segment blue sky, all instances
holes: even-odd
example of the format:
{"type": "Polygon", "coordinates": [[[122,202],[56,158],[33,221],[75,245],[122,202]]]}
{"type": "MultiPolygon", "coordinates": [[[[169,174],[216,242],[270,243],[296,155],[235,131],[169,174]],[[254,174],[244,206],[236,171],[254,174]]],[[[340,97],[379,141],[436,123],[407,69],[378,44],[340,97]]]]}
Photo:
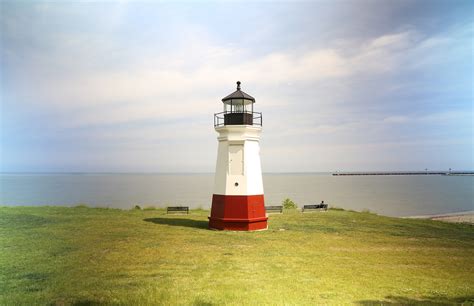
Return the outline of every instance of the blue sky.
{"type": "Polygon", "coordinates": [[[301,2],[102,2],[0,2],[1,136],[0,150],[1,172],[90,172],[214,172],[217,149],[216,133],[213,129],[213,114],[222,110],[220,99],[233,91],[237,80],[242,81],[242,89],[256,98],[256,110],[263,112],[264,130],[261,145],[262,164],[264,172],[371,170],[473,169],[474,132],[473,127],[473,62],[474,2],[470,1],[323,1],[301,2]]]}

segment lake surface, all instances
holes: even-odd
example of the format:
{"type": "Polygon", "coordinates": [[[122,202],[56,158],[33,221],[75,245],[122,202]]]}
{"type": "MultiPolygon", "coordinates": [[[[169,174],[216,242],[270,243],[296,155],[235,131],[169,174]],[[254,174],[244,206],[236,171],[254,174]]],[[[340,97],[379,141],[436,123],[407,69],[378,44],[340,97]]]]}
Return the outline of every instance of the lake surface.
{"type": "MultiPolygon", "coordinates": [[[[263,174],[266,205],[279,205],[285,197],[294,200],[298,205],[319,203],[323,200],[330,205],[346,209],[361,210],[368,209],[379,214],[393,216],[402,216],[439,214],[474,210],[474,176],[362,176],[338,177],[327,174],[263,174]]],[[[194,208],[209,208],[211,203],[214,179],[214,174],[0,174],[0,205],[16,206],[21,205],[59,205],[70,206],[82,203],[92,206],[119,208],[128,209],[136,205],[162,207],[169,205],[185,205],[194,208]]]]}

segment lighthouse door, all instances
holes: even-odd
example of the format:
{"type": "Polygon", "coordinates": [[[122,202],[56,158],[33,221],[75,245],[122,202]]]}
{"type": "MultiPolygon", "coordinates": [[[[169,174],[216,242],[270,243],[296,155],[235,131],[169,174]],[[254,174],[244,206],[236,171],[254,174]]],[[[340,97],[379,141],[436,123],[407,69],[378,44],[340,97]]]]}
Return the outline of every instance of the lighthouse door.
{"type": "Polygon", "coordinates": [[[232,144],[230,145],[229,146],[229,174],[234,175],[243,175],[243,168],[244,170],[243,164],[244,160],[243,159],[243,145],[241,144],[236,145],[232,144]]]}

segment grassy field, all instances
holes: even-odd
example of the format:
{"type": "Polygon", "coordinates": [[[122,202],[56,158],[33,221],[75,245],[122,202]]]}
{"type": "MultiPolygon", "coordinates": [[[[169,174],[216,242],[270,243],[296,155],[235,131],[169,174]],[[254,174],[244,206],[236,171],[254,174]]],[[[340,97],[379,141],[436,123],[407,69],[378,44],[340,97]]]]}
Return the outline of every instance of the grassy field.
{"type": "Polygon", "coordinates": [[[136,210],[126,211],[113,209],[49,207],[2,207],[0,211],[0,304],[51,304],[55,305],[114,304],[175,304],[198,305],[247,304],[251,305],[272,304],[321,304],[434,303],[445,304],[474,302],[474,226],[466,224],[453,224],[427,220],[389,218],[372,214],[333,210],[327,212],[305,213],[290,211],[280,215],[270,215],[269,230],[257,232],[220,232],[207,229],[207,211],[193,211],[188,215],[167,216],[163,210],[136,210]]]}

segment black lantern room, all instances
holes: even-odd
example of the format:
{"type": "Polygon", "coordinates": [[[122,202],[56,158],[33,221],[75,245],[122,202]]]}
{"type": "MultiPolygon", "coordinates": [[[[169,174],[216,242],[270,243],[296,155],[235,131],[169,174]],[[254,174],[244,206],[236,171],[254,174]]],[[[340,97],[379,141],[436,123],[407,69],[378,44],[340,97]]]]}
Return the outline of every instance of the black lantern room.
{"type": "Polygon", "coordinates": [[[215,114],[214,119],[214,126],[235,125],[262,125],[262,115],[258,112],[254,112],[254,108],[255,98],[242,91],[240,86],[241,82],[237,80],[237,90],[222,99],[224,106],[224,111],[220,113],[215,114]]]}

